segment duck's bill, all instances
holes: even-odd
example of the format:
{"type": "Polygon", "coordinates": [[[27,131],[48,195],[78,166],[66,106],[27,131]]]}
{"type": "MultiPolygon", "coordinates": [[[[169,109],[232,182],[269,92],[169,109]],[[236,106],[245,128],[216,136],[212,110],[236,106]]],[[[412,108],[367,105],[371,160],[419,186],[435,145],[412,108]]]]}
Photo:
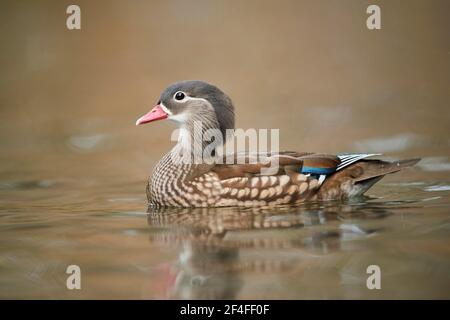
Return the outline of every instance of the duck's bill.
{"type": "Polygon", "coordinates": [[[147,123],[154,121],[165,119],[169,116],[168,115],[162,108],[161,105],[158,104],[149,112],[141,117],[136,121],[136,125],[139,125],[147,123]]]}

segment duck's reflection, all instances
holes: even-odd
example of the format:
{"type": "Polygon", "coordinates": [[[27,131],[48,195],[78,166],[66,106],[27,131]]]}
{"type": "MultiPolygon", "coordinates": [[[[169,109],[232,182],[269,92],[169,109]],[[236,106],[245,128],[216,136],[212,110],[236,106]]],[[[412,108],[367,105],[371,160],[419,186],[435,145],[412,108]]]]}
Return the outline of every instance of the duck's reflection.
{"type": "Polygon", "coordinates": [[[361,237],[365,237],[379,230],[375,228],[368,229],[357,223],[369,219],[380,219],[390,214],[386,204],[372,204],[365,199],[352,203],[314,203],[296,207],[288,206],[265,208],[185,208],[181,209],[167,208],[149,208],[148,224],[157,231],[151,233],[150,240],[159,245],[179,248],[179,260],[171,269],[175,271],[175,280],[166,291],[170,298],[191,299],[229,299],[238,298],[238,293],[246,286],[251,286],[251,283],[243,283],[243,275],[271,274],[275,275],[303,265],[313,256],[330,253],[339,250],[351,250],[346,241],[361,237]]]}

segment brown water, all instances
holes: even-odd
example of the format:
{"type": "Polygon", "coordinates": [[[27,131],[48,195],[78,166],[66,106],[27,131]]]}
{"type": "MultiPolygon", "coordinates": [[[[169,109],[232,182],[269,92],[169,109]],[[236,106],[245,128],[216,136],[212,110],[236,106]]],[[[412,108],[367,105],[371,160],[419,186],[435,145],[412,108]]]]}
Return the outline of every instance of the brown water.
{"type": "Polygon", "coordinates": [[[449,133],[450,75],[449,2],[435,1],[382,2],[382,31],[368,31],[365,27],[365,2],[352,1],[335,2],[267,1],[202,1],[126,2],[118,1],[104,2],[82,1],[82,31],[65,30],[65,3],[60,1],[5,1],[1,5],[2,62],[0,104],[0,298],[128,298],[144,299],[165,298],[320,298],[450,298],[450,142],[449,133]],[[367,193],[370,197],[345,203],[329,202],[267,210],[226,208],[209,210],[167,210],[146,214],[145,181],[153,165],[170,147],[171,125],[163,122],[136,128],[133,122],[155,103],[161,90],[172,81],[191,78],[204,79],[217,84],[233,97],[237,110],[238,127],[280,128],[282,149],[325,152],[384,152],[388,158],[423,157],[416,167],[385,178],[367,193]],[[73,263],[82,268],[82,290],[66,290],[66,268],[73,263]],[[367,266],[378,265],[381,269],[381,290],[367,290],[367,266]]]}

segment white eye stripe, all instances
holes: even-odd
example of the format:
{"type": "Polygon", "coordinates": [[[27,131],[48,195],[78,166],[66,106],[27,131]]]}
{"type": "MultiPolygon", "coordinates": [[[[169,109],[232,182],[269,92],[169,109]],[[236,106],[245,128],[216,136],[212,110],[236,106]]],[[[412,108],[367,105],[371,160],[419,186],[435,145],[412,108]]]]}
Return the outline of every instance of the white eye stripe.
{"type": "Polygon", "coordinates": [[[184,92],[182,91],[178,91],[174,94],[173,99],[174,101],[179,103],[183,103],[189,101],[201,101],[209,103],[206,99],[202,98],[191,97],[184,92]],[[184,94],[184,98],[181,100],[177,100],[175,97],[177,93],[179,93],[180,92],[184,94]]]}
{"type": "Polygon", "coordinates": [[[186,96],[186,100],[195,101],[203,101],[207,102],[207,100],[203,98],[198,98],[194,97],[186,96]]]}

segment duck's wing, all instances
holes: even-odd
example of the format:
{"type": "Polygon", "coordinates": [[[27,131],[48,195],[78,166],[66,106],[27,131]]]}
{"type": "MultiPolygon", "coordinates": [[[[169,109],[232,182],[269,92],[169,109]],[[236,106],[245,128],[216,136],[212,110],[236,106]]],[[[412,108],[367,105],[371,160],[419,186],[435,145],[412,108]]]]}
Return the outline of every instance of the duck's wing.
{"type": "Polygon", "coordinates": [[[313,196],[320,185],[318,178],[309,174],[302,173],[303,167],[325,170],[334,172],[341,161],[336,156],[323,154],[303,153],[289,151],[267,154],[247,154],[241,153],[233,155],[235,163],[230,165],[230,158],[223,164],[216,164],[211,170],[218,175],[222,187],[220,195],[221,199],[217,206],[227,206],[242,205],[246,206],[257,205],[291,203],[313,196]],[[269,175],[265,169],[272,168],[276,165],[276,170],[272,170],[269,175]]]}
{"type": "Polygon", "coordinates": [[[224,156],[223,164],[216,164],[212,170],[219,175],[220,179],[223,180],[238,177],[267,176],[274,176],[292,173],[308,173],[329,174],[337,170],[340,161],[338,157],[334,155],[311,153],[303,152],[286,151],[282,152],[258,153],[238,153],[224,156]],[[276,166],[278,170],[274,170],[270,173],[267,171],[262,170],[267,168],[276,166]]]}

